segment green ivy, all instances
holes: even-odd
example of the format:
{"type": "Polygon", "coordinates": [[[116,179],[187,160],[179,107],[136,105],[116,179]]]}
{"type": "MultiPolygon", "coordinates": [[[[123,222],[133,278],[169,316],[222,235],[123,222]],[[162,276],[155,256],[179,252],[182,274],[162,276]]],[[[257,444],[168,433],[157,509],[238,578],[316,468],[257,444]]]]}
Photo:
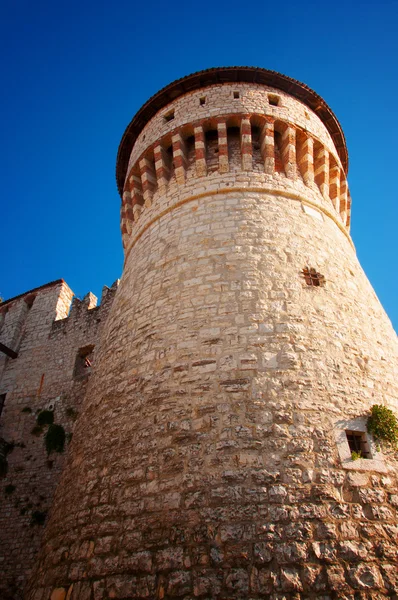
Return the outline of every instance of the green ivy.
{"type": "Polygon", "coordinates": [[[398,421],[392,410],[383,405],[376,405],[371,406],[371,414],[368,418],[367,425],[367,429],[377,440],[381,440],[386,442],[392,446],[397,447],[398,445],[398,421]]]}
{"type": "Polygon", "coordinates": [[[40,426],[50,425],[53,424],[54,420],[54,412],[50,410],[43,410],[38,414],[37,419],[37,425],[40,426]]]}
{"type": "Polygon", "coordinates": [[[45,444],[48,456],[53,452],[57,452],[62,453],[64,449],[66,436],[64,428],[60,425],[55,424],[51,424],[49,427],[45,436],[45,444]]]}

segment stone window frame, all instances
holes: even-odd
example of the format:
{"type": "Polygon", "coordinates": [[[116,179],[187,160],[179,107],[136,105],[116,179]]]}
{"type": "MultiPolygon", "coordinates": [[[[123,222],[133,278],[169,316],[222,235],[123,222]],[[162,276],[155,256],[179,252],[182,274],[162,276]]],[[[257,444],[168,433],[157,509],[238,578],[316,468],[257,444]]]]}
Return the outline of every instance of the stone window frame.
{"type": "Polygon", "coordinates": [[[336,422],[334,426],[334,430],[335,438],[339,455],[343,469],[359,471],[375,471],[383,473],[388,472],[384,459],[384,455],[377,447],[372,435],[367,430],[367,417],[359,417],[351,419],[342,419],[336,422]],[[355,431],[366,435],[368,444],[372,458],[361,458],[353,461],[351,457],[351,452],[347,438],[346,431],[355,431]]]}

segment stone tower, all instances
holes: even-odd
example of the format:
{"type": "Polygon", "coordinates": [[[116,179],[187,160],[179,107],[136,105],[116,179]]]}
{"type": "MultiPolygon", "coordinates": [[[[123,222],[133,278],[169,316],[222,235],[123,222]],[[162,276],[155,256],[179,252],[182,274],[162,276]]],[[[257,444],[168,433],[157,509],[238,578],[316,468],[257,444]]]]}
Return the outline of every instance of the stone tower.
{"type": "Polygon", "coordinates": [[[135,116],[122,138],[117,161],[117,181],[122,198],[122,233],[125,252],[124,273],[109,314],[71,446],[68,462],[57,490],[42,550],[27,593],[28,600],[172,599],[219,598],[226,599],[397,598],[397,462],[393,452],[382,452],[366,431],[366,417],[372,404],[383,404],[397,410],[398,339],[359,263],[349,233],[351,203],[346,180],[348,161],[343,131],[326,102],[307,86],[278,73],[257,68],[233,67],[207,70],[174,82],[152,97],[135,116]],[[352,461],[351,452],[357,447],[366,458],[352,461]]]}

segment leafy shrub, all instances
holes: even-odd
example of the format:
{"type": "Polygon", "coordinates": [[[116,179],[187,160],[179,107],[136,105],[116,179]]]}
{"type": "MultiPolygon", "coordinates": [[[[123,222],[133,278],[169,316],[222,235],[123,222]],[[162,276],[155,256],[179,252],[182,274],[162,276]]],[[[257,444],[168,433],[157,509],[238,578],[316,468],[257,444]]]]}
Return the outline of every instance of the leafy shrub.
{"type": "Polygon", "coordinates": [[[43,410],[38,414],[37,419],[37,424],[42,427],[42,426],[49,425],[53,424],[54,420],[54,412],[50,410],[43,410]]]}
{"type": "Polygon", "coordinates": [[[351,459],[354,461],[358,460],[358,459],[362,458],[361,453],[361,452],[352,451],[351,455],[351,459]]]}
{"type": "Polygon", "coordinates": [[[64,428],[60,425],[55,424],[51,424],[49,427],[45,436],[45,444],[48,456],[52,451],[62,453],[64,449],[66,436],[64,428]]]}
{"type": "Polygon", "coordinates": [[[371,407],[371,414],[367,422],[367,429],[369,433],[373,434],[376,439],[382,440],[395,447],[398,447],[398,422],[393,412],[385,406],[376,404],[371,407]]]}

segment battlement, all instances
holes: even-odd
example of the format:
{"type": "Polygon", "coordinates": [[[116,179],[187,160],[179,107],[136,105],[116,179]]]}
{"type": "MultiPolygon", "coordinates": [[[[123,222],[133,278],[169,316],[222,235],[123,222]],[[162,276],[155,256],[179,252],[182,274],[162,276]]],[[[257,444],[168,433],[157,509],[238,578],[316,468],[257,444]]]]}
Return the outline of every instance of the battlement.
{"type": "Polygon", "coordinates": [[[108,311],[118,286],[119,279],[110,287],[104,285],[100,305],[97,306],[97,297],[90,292],[81,300],[74,295],[71,289],[64,280],[59,279],[9,299],[0,304],[0,342],[14,353],[18,353],[22,345],[30,347],[29,338],[34,335],[35,340],[51,335],[58,331],[67,331],[86,326],[88,321],[100,321],[108,311]]]}
{"type": "Polygon", "coordinates": [[[315,204],[322,205],[345,230],[349,231],[351,212],[351,201],[346,178],[346,166],[340,157],[341,153],[324,122],[301,101],[276,88],[257,84],[233,83],[206,87],[179,97],[158,112],[145,126],[137,137],[130,156],[122,199],[121,224],[124,247],[127,248],[134,225],[145,211],[165,196],[198,195],[201,189],[211,193],[213,187],[219,193],[219,178],[228,189],[241,186],[243,173],[247,186],[263,188],[268,184],[275,190],[297,192],[306,197],[313,196],[315,204]]]}
{"type": "Polygon", "coordinates": [[[52,338],[61,332],[65,334],[78,328],[90,327],[92,323],[98,323],[102,321],[107,314],[112,303],[120,280],[116,280],[111,287],[104,286],[102,291],[101,302],[97,305],[98,299],[91,291],[81,300],[75,296],[71,299],[70,308],[67,316],[61,319],[55,320],[52,324],[50,338],[52,338]]]}

